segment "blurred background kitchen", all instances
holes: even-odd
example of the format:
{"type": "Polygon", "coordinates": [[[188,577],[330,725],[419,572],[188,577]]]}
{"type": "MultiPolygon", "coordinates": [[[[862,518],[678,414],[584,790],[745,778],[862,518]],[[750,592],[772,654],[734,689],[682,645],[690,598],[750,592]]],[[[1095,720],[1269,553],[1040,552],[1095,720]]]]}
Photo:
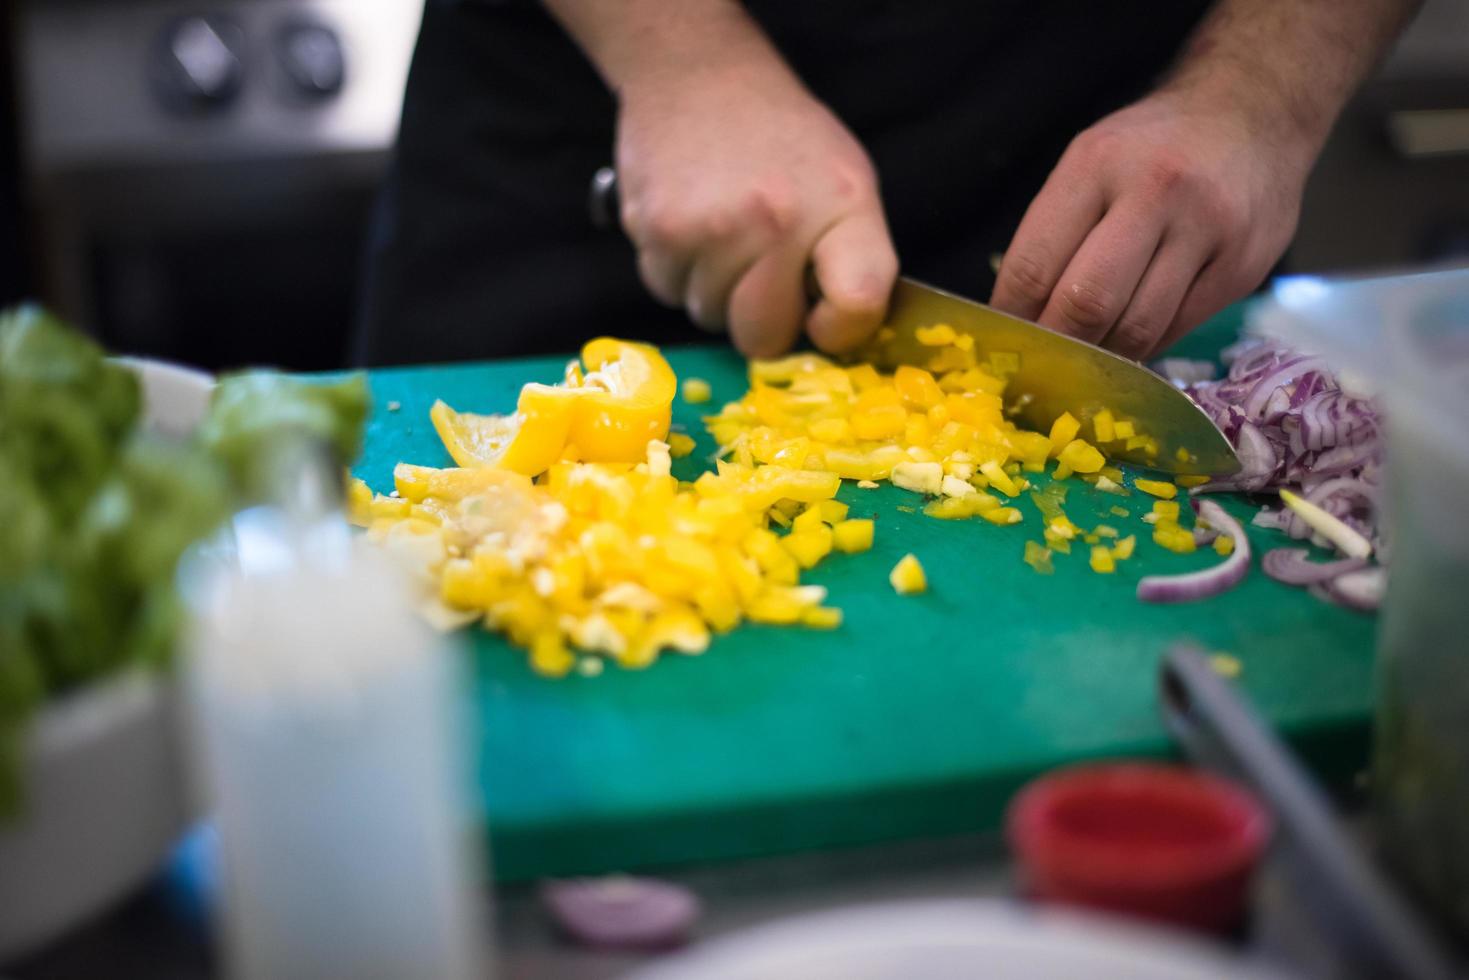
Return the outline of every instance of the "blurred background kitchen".
{"type": "MultiPolygon", "coordinates": [[[[96,332],[109,348],[219,368],[255,362],[317,370],[347,363],[376,186],[389,166],[422,0],[12,0],[4,28],[8,60],[0,156],[0,300],[34,295],[96,332]]],[[[1291,271],[1366,270],[1469,255],[1469,5],[1460,0],[1430,0],[1395,52],[1344,115],[1308,189],[1299,234],[1287,260],[1291,271]]]]}

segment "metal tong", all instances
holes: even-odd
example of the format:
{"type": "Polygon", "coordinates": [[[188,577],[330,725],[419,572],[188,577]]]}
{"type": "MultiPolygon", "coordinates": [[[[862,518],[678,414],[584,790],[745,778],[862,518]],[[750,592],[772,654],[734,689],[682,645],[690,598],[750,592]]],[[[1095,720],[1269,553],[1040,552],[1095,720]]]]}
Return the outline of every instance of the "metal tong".
{"type": "Polygon", "coordinates": [[[1354,976],[1433,980],[1460,976],[1442,943],[1424,927],[1394,887],[1351,842],[1319,789],[1249,704],[1197,649],[1180,645],[1166,656],[1160,675],[1160,699],[1166,725],[1193,762],[1250,787],[1274,813],[1279,841],[1285,845],[1283,869],[1315,925],[1334,943],[1354,976]]]}

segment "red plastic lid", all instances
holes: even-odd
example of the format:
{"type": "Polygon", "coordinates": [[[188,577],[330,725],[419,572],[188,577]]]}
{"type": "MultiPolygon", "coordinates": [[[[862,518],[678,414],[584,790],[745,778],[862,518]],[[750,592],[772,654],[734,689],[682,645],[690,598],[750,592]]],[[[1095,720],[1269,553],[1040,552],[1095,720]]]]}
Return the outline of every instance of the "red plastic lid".
{"type": "Polygon", "coordinates": [[[1127,763],[1083,766],[1046,775],[1025,787],[1009,806],[1007,835],[1021,862],[1031,891],[1040,899],[1078,904],[1209,929],[1225,929],[1239,922],[1246,903],[1250,877],[1269,839],[1272,824],[1268,812],[1247,791],[1225,780],[1181,767],[1157,764],[1127,763]]]}

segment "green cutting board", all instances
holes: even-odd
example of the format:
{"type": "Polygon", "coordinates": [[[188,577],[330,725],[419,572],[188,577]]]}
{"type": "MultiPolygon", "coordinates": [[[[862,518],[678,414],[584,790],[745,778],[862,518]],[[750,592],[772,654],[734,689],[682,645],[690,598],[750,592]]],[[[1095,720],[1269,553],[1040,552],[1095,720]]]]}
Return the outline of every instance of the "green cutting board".
{"type": "MultiPolygon", "coordinates": [[[[1152,501],[1141,493],[1123,500],[1072,481],[1066,510],[1080,526],[1108,523],[1140,536],[1136,556],[1105,577],[1089,570],[1084,547],[1056,558],[1054,576],[1041,576],[1021,562],[1024,542],[1041,537],[1038,515],[1027,500],[1019,526],[940,521],[900,510],[920,502],[906,491],[843,486],[838,498],[877,522],[876,545],[865,555],[834,555],[805,578],[825,586],[846,619],[837,631],[744,625],[696,657],[668,654],[650,670],[549,681],[530,672],[523,654],[487,631],[470,630],[482,791],[497,874],[503,879],[587,873],[996,828],[1008,798],[1022,782],[1053,766],[1102,757],[1167,755],[1171,749],[1156,708],[1155,675],[1161,653],[1184,637],[1243,662],[1242,686],[1326,779],[1343,781],[1364,763],[1371,689],[1373,618],[1327,605],[1254,572],[1232,592],[1205,602],[1164,607],[1139,603],[1133,593],[1141,575],[1189,571],[1220,559],[1210,550],[1182,557],[1155,546],[1140,518],[1152,501]],[[923,595],[898,596],[887,583],[890,568],[908,551],[920,556],[930,587],[923,595]],[[1107,512],[1119,503],[1134,515],[1124,520],[1107,512]]],[[[559,379],[566,358],[374,371],[370,377],[376,406],[356,473],[377,490],[389,490],[395,462],[451,465],[427,418],[435,397],[466,411],[507,412],[524,381],[559,379]]],[[[715,405],[674,404],[675,423],[699,441],[695,455],[677,462],[676,475],[692,479],[713,448],[699,415],[745,392],[744,363],[723,347],[667,350],[677,374],[711,381],[715,405]]],[[[1235,335],[1240,315],[1233,310],[1191,339],[1187,353],[1212,353],[1235,335]]],[[[1278,532],[1249,529],[1256,551],[1281,543],[1278,532]]],[[[1229,500],[1230,511],[1248,517],[1245,501],[1229,500]]]]}

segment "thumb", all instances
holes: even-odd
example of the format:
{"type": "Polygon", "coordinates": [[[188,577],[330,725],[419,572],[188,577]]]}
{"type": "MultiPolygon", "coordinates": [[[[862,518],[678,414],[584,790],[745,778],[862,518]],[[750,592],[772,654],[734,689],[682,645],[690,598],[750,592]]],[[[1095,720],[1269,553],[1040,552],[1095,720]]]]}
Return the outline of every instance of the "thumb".
{"type": "Polygon", "coordinates": [[[835,353],[849,351],[866,341],[882,323],[898,271],[898,261],[881,211],[875,208],[847,216],[830,227],[817,241],[812,251],[811,260],[822,296],[807,317],[806,326],[813,343],[824,352],[835,353]]]}

